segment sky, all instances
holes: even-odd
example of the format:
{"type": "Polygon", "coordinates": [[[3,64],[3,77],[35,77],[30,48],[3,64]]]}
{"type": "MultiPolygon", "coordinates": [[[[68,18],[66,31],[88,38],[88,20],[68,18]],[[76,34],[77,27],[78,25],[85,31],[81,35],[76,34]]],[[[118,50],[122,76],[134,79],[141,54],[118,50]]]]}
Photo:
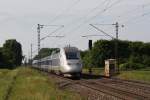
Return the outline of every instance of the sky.
{"type": "Polygon", "coordinates": [[[119,39],[124,40],[141,41],[146,42],[150,42],[149,26],[150,26],[150,0],[0,0],[0,46],[2,46],[6,39],[15,39],[22,44],[23,54],[29,57],[30,53],[31,53],[30,49],[30,45],[33,44],[33,55],[37,54],[37,24],[45,25],[41,30],[41,38],[49,35],[52,36],[65,36],[61,38],[52,37],[46,38],[41,41],[41,48],[50,48],[63,47],[67,45],[75,46],[82,50],[86,50],[88,47],[88,40],[91,39],[95,42],[100,39],[112,39],[107,36],[101,36],[105,34],[98,31],[88,24],[93,24],[98,28],[115,37],[115,28],[114,23],[118,22],[120,26],[119,29],[119,39]],[[81,37],[86,35],[100,35],[100,36],[81,37]],[[63,25],[65,27],[59,27],[63,25]]]}

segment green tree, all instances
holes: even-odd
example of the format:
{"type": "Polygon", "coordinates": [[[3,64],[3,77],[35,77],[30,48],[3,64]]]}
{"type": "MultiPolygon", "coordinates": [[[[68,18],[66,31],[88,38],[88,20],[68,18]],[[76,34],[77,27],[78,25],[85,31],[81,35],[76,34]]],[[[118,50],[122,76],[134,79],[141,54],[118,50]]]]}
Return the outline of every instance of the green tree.
{"type": "MultiPolygon", "coordinates": [[[[148,66],[150,67],[150,48],[150,43],[145,43],[138,41],[128,41],[118,40],[118,50],[119,64],[123,67],[121,68],[125,67],[125,69],[137,69],[142,68],[148,66]]],[[[81,51],[84,52],[81,56],[82,56],[82,59],[86,66],[92,65],[94,67],[103,67],[104,65],[104,61],[107,59],[114,59],[115,57],[115,40],[99,40],[95,42],[93,47],[91,51],[81,51]]]]}
{"type": "Polygon", "coordinates": [[[143,55],[143,46],[144,46],[143,42],[137,41],[135,42],[130,42],[129,47],[131,51],[131,54],[135,56],[141,55],[139,56],[143,55]]]}
{"type": "Polygon", "coordinates": [[[9,39],[11,40],[6,40],[6,41],[3,45],[3,53],[5,61],[5,64],[8,66],[16,66],[14,67],[19,66],[20,66],[22,61],[23,56],[22,55],[22,48],[21,44],[14,39],[9,39]]]}
{"type": "Polygon", "coordinates": [[[115,46],[114,41],[112,44],[110,41],[106,40],[100,40],[94,43],[94,47],[92,49],[91,54],[91,58],[92,62],[91,60],[93,66],[98,67],[103,67],[104,65],[104,60],[112,58],[114,58],[114,44],[115,46]]]}
{"type": "Polygon", "coordinates": [[[3,54],[2,49],[4,48],[0,48],[0,66],[3,66],[4,62],[3,54]]]}
{"type": "Polygon", "coordinates": [[[40,58],[39,57],[43,58],[47,56],[51,55],[52,52],[57,50],[59,48],[42,48],[39,53],[40,55],[41,56],[37,55],[33,58],[36,60],[40,58]]]}
{"type": "Polygon", "coordinates": [[[90,52],[92,51],[87,50],[85,51],[81,51],[80,55],[81,55],[82,62],[84,67],[92,67],[92,63],[91,60],[92,62],[90,52]]]}

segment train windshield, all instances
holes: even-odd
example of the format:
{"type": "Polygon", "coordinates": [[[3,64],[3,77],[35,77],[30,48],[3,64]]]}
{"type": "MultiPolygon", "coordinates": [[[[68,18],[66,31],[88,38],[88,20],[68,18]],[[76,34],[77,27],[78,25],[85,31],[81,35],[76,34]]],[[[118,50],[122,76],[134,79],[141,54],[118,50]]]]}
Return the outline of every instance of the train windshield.
{"type": "Polygon", "coordinates": [[[78,54],[77,52],[66,52],[66,58],[69,59],[79,59],[78,54]]]}

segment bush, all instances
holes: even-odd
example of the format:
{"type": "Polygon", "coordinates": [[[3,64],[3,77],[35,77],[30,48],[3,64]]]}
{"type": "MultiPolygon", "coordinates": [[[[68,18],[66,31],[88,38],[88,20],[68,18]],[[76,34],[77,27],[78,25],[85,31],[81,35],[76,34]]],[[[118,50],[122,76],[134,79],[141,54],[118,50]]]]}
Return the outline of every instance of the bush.
{"type": "Polygon", "coordinates": [[[142,56],[143,60],[142,60],[144,65],[147,65],[147,67],[150,67],[150,57],[146,55],[144,55],[142,56]]]}
{"type": "Polygon", "coordinates": [[[121,70],[133,70],[145,68],[146,66],[143,64],[130,62],[126,62],[128,63],[119,64],[121,65],[119,66],[121,70]]]}
{"type": "MultiPolygon", "coordinates": [[[[150,43],[146,43],[137,41],[125,41],[119,40],[118,43],[118,52],[119,62],[121,65],[122,66],[127,66],[124,68],[136,69],[140,68],[144,66],[146,67],[150,67],[150,43]]],[[[102,67],[106,64],[105,63],[104,61],[107,59],[115,59],[115,40],[99,40],[95,42],[91,51],[83,51],[81,54],[81,56],[85,66],[89,66],[102,67]]]]}

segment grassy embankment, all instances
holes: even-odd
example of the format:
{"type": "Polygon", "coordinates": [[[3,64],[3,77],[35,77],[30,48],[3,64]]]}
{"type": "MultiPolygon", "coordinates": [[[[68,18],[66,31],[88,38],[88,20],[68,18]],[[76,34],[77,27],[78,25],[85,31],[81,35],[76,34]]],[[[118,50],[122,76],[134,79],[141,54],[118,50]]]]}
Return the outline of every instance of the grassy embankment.
{"type": "Polygon", "coordinates": [[[17,70],[12,70],[12,71],[5,69],[1,69],[0,72],[0,100],[3,100],[7,98],[7,94],[9,94],[8,91],[10,91],[10,88],[17,73],[17,70]]]}
{"type": "Polygon", "coordinates": [[[117,77],[122,79],[133,80],[142,81],[149,82],[150,84],[150,68],[146,68],[148,69],[135,70],[127,71],[121,71],[120,75],[117,76],[117,77]]]}
{"type": "Polygon", "coordinates": [[[0,70],[0,100],[7,100],[5,99],[12,100],[78,100],[82,99],[81,96],[75,93],[71,92],[67,90],[62,90],[58,89],[58,88],[55,84],[55,80],[54,80],[50,78],[46,75],[38,71],[33,69],[27,68],[21,67],[23,68],[18,68],[14,70],[0,70]],[[16,77],[16,78],[13,77],[17,76],[16,77]]]}
{"type": "MultiPolygon", "coordinates": [[[[125,71],[120,71],[120,74],[117,76],[116,77],[118,78],[130,80],[134,80],[141,81],[150,82],[150,68],[146,68],[144,69],[137,70],[125,71]]],[[[104,69],[102,68],[93,68],[93,74],[96,75],[104,75],[104,69]]],[[[88,73],[88,69],[84,68],[86,69],[83,69],[83,73],[88,73]]]]}

